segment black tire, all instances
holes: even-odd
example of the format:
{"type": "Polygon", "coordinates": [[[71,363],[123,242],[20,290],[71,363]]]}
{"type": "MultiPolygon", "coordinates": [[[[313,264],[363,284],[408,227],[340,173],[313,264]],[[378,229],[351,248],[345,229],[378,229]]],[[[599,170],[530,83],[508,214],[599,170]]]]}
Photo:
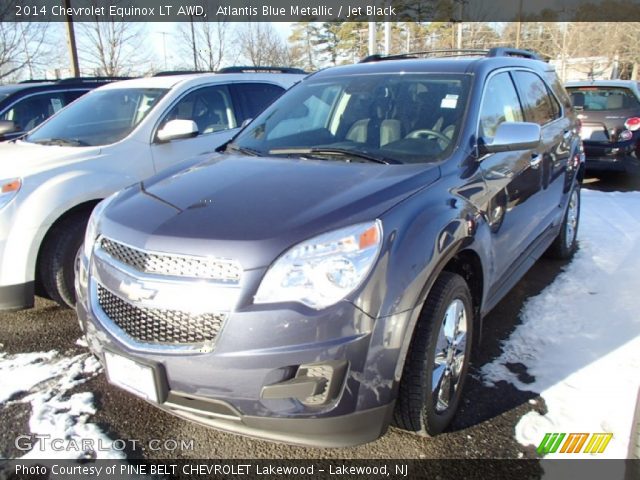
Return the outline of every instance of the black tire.
{"type": "MultiPolygon", "coordinates": [[[[394,422],[396,426],[422,436],[433,436],[442,432],[450,423],[454,416],[460,401],[471,356],[474,317],[471,295],[464,279],[459,275],[443,271],[432,287],[417,324],[405,363],[394,414],[394,422]],[[432,380],[435,372],[436,352],[443,353],[438,343],[441,330],[445,324],[447,309],[458,300],[463,305],[466,321],[466,341],[464,347],[457,350],[464,353],[455,387],[448,403],[444,405],[439,402],[439,397],[432,389],[432,380]]],[[[441,378],[447,378],[445,373],[441,378]]]]}
{"type": "Polygon", "coordinates": [[[579,223],[581,203],[580,196],[580,184],[576,182],[570,194],[569,199],[560,230],[560,231],[545,254],[549,257],[564,260],[570,259],[574,254],[577,249],[577,235],[579,223]],[[575,222],[572,217],[573,202],[577,202],[575,209],[575,222]],[[573,226],[570,228],[570,221],[573,226]]]}
{"type": "Polygon", "coordinates": [[[76,256],[82,244],[90,213],[82,212],[62,219],[52,227],[45,238],[43,246],[40,253],[39,264],[40,279],[45,290],[49,297],[61,306],[73,308],[76,300],[74,284],[74,265],[76,256]]]}

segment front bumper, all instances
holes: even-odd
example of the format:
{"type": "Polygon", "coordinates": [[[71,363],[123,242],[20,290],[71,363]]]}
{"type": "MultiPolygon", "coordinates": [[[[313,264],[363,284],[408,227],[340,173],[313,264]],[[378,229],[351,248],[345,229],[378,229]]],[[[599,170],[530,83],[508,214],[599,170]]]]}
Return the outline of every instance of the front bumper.
{"type": "MultiPolygon", "coordinates": [[[[152,367],[156,371],[158,400],[152,403],[166,411],[186,419],[223,430],[271,440],[318,446],[348,446],[375,440],[385,432],[392,415],[397,384],[397,365],[402,343],[401,338],[409,321],[409,313],[374,320],[346,301],[318,312],[299,305],[276,308],[252,305],[230,313],[211,350],[186,352],[157,349],[140,349],[123,339],[122,331],[106,322],[92,294],[87,261],[82,255],[77,263],[78,316],[90,348],[104,364],[106,350],[152,367]],[[346,366],[327,381],[331,393],[325,401],[316,404],[286,394],[287,388],[298,379],[299,372],[308,366],[342,365],[346,366]],[[264,393],[275,385],[270,395],[264,393]]],[[[254,272],[258,278],[263,272],[254,272]]]]}

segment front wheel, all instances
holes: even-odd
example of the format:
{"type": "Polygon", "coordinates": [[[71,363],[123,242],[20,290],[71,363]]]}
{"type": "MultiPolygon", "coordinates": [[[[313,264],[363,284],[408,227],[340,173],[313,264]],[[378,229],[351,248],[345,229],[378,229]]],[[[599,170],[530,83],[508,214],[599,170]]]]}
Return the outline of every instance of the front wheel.
{"type": "Polygon", "coordinates": [[[577,235],[579,223],[581,199],[580,194],[580,185],[576,183],[571,191],[567,208],[560,231],[554,241],[549,248],[548,253],[551,257],[559,259],[570,259],[577,249],[577,235]]]}
{"type": "Polygon", "coordinates": [[[443,272],[436,281],[428,297],[416,327],[406,360],[397,400],[394,418],[396,426],[423,436],[433,436],[443,431],[449,424],[454,416],[460,401],[470,360],[473,334],[473,310],[471,296],[468,286],[462,277],[453,273],[443,272]]]}
{"type": "Polygon", "coordinates": [[[84,239],[84,234],[88,221],[88,215],[84,213],[79,213],[63,219],[55,225],[47,235],[40,255],[39,268],[41,282],[50,298],[61,306],[73,308],[76,302],[74,283],[75,275],[74,271],[75,259],[84,239]]]}

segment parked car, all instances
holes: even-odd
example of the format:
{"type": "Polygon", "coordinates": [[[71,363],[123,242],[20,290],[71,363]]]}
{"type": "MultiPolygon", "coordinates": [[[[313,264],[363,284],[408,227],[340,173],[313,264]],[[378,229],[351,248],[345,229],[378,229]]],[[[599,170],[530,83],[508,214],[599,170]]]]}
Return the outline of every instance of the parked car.
{"type": "Polygon", "coordinates": [[[551,67],[527,51],[495,48],[478,57],[422,59],[410,54],[370,58],[361,64],[331,68],[312,74],[277,100],[225,147],[223,152],[133,185],[102,202],[93,212],[77,266],[77,312],[90,347],[104,365],[109,381],[178,416],[224,430],[280,441],[325,446],[343,446],[371,441],[383,434],[390,422],[420,435],[437,434],[448,426],[460,401],[474,341],[478,339],[484,317],[545,251],[566,259],[575,251],[584,163],[576,119],[568,96],[551,67]]]}
{"type": "Polygon", "coordinates": [[[585,152],[587,169],[594,171],[609,171],[631,172],[640,171],[640,89],[638,82],[623,80],[595,80],[590,81],[566,83],[566,88],[570,95],[575,109],[582,124],[581,131],[585,152]]]}
{"type": "Polygon", "coordinates": [[[93,89],[114,81],[126,79],[125,77],[85,77],[81,78],[73,78],[51,81],[25,81],[20,83],[0,86],[0,141],[10,140],[18,137],[33,129],[56,112],[86,93],[93,89]]]}
{"type": "Polygon", "coordinates": [[[304,74],[262,73],[172,75],[128,80],[103,86],[76,101],[21,139],[0,144],[0,266],[0,309],[26,308],[33,305],[34,291],[50,297],[62,305],[72,305],[76,302],[73,281],[73,261],[82,241],[86,224],[93,208],[99,201],[114,192],[188,158],[212,151],[227,141],[245,120],[256,115],[287,88],[303,78],[304,74]]]}

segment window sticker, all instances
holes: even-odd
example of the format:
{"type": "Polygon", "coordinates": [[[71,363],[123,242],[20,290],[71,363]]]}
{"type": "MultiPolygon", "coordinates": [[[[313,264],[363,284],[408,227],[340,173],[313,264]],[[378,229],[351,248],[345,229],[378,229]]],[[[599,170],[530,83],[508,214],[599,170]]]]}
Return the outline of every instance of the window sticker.
{"type": "Polygon", "coordinates": [[[52,98],[50,99],[53,109],[54,114],[64,107],[63,106],[61,100],[58,98],[52,98]]]}
{"type": "Polygon", "coordinates": [[[441,108],[451,109],[455,109],[456,108],[458,99],[458,95],[454,94],[447,94],[445,98],[442,99],[441,104],[441,108]]]}

